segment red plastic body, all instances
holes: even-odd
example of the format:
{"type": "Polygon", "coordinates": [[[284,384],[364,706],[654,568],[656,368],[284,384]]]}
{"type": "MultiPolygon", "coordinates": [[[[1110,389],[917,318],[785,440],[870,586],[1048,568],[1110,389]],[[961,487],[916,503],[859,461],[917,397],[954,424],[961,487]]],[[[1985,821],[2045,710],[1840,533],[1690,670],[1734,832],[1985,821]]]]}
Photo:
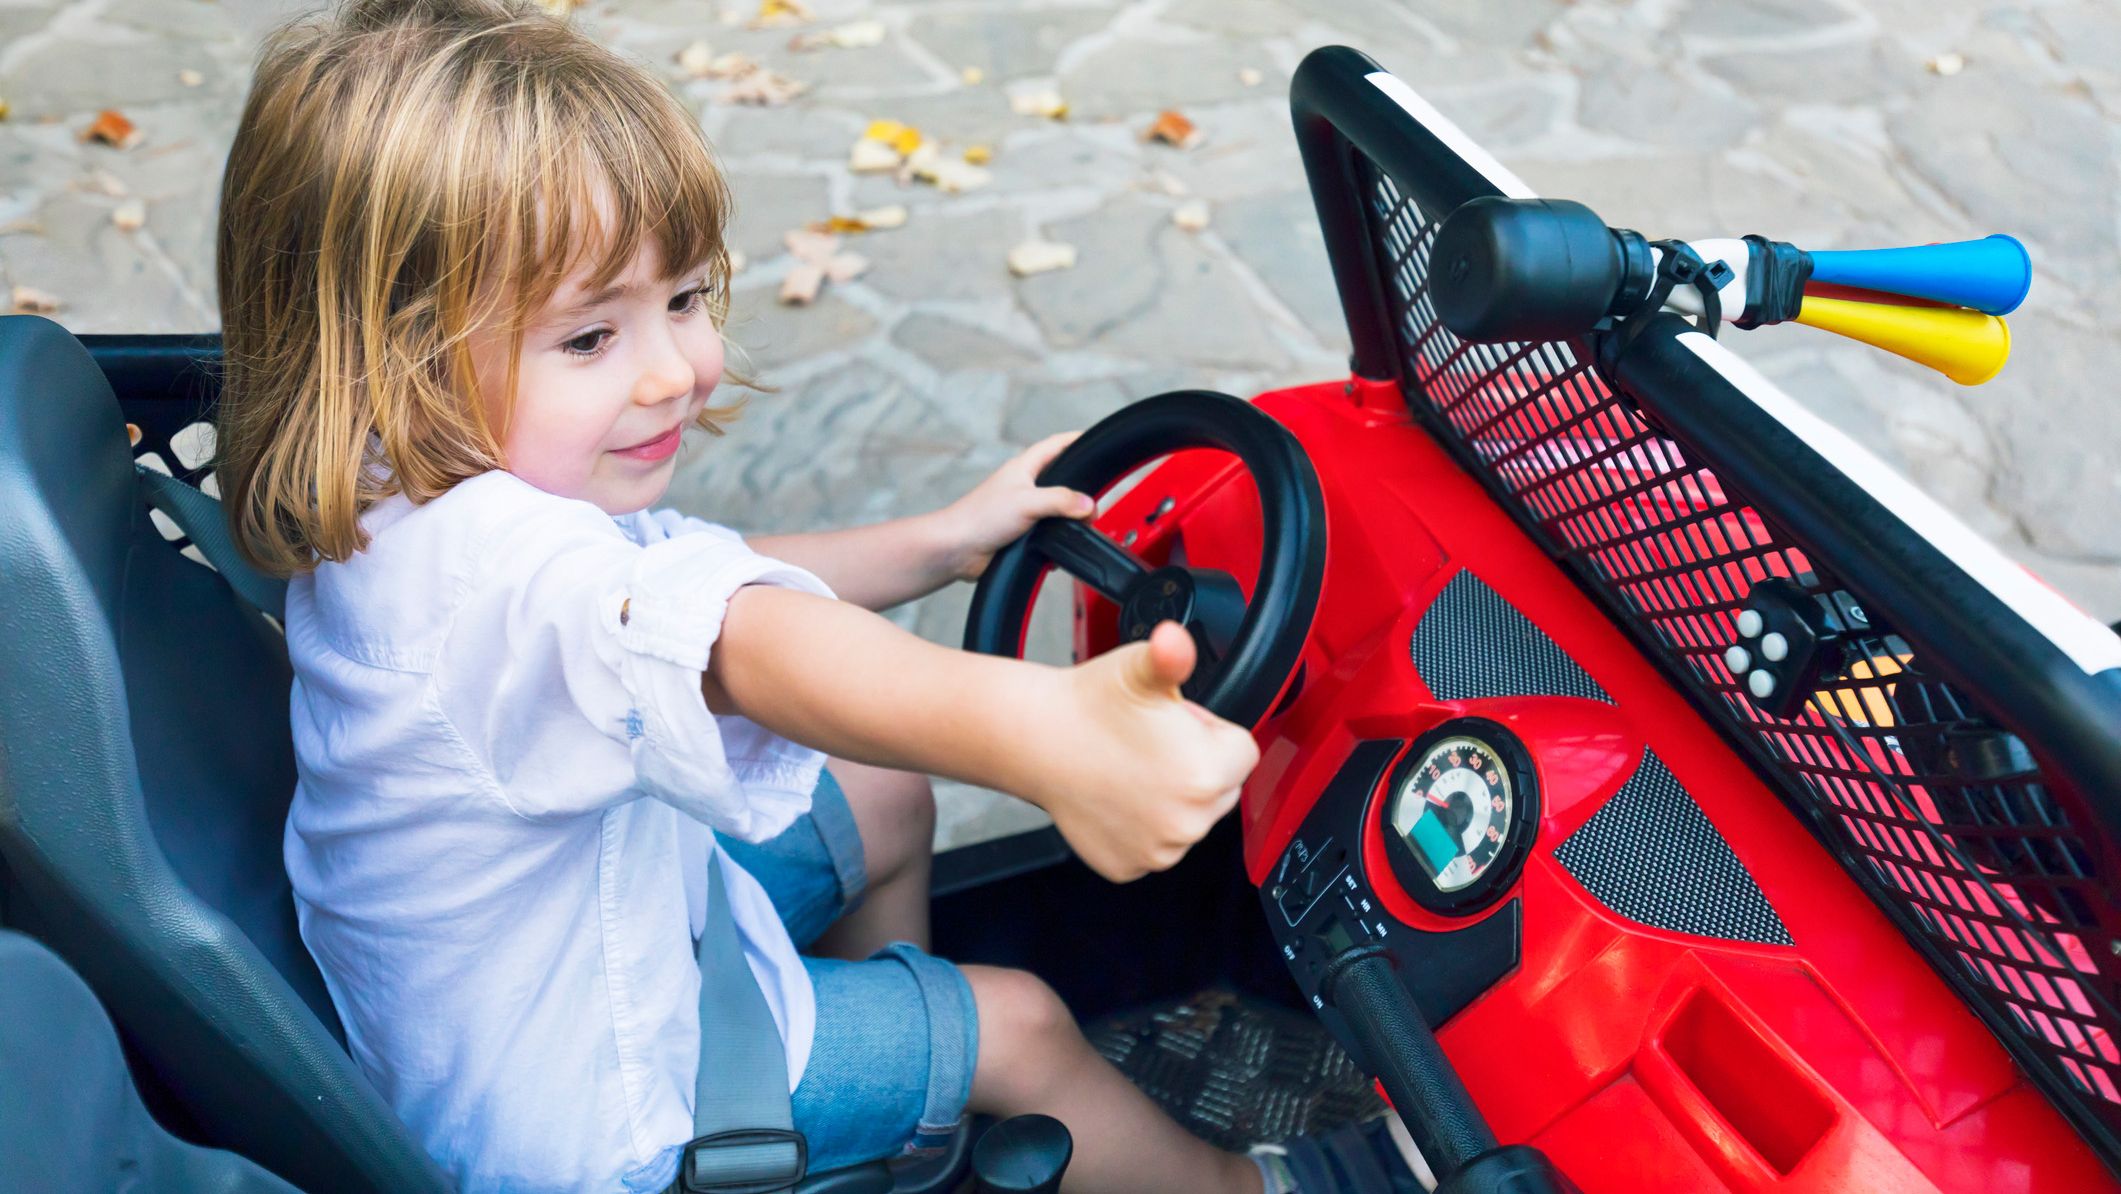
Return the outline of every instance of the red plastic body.
{"type": "MultiPolygon", "coordinates": [[[[1505,724],[1532,750],[1544,801],[1535,849],[1509,896],[1522,902],[1521,965],[1440,1029],[1441,1042],[1502,1141],[1536,1143],[1588,1194],[1654,1194],[1707,1191],[1853,1191],[2082,1192],[2121,1188],[1964,1007],[1799,822],[1600,610],[1407,415],[1395,386],[1353,380],[1270,393],[1255,400],[1303,441],[1323,484],[1329,532],[1325,583],[1295,691],[1256,729],[1263,756],[1241,799],[1248,877],[1260,883],[1323,788],[1360,738],[1413,738],[1447,718],[1476,714],[1505,724]],[[1654,750],[1714,823],[1784,920],[1795,947],[1752,945],[1680,935],[1623,920],[1582,889],[1551,853],[1627,780],[1646,746],[1654,750]],[[1457,570],[1470,569],[1546,632],[1612,696],[1612,705],[1557,697],[1439,703],[1424,687],[1406,648],[1416,620],[1457,570]]],[[[1249,584],[1258,564],[1258,506],[1250,481],[1228,456],[1196,451],[1172,457],[1116,501],[1098,525],[1147,559],[1222,568],[1249,584]]],[[[1395,885],[1373,811],[1362,849],[1369,879],[1401,922],[1431,930],[1461,925],[1422,910],[1395,885]]],[[[1077,586],[1076,648],[1087,655],[1114,645],[1113,609],[1077,586]]]]}

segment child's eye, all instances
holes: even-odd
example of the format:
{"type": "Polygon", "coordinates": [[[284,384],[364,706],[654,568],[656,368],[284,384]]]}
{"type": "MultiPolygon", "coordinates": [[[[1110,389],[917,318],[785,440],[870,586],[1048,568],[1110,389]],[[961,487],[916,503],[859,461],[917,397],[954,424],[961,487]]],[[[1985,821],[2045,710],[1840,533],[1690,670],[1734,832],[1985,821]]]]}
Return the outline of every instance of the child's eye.
{"type": "Polygon", "coordinates": [[[584,357],[594,357],[602,352],[612,333],[609,329],[596,329],[563,341],[562,348],[571,354],[584,357]]]}
{"type": "Polygon", "coordinates": [[[688,289],[676,295],[670,300],[669,309],[672,314],[693,314],[704,307],[709,287],[703,284],[688,289]]]}

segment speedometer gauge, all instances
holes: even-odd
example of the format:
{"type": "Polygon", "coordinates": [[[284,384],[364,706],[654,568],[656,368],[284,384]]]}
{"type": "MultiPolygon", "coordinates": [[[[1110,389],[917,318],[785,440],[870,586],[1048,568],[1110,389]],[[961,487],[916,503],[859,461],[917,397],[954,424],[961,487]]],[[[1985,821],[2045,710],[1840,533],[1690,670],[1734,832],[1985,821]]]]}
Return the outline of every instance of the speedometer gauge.
{"type": "Polygon", "coordinates": [[[1537,782],[1523,746],[1499,725],[1480,719],[1460,719],[1426,735],[1403,758],[1389,779],[1382,826],[1392,869],[1410,895],[1434,911],[1452,913],[1475,911],[1507,886],[1521,864],[1537,821],[1537,782]]]}

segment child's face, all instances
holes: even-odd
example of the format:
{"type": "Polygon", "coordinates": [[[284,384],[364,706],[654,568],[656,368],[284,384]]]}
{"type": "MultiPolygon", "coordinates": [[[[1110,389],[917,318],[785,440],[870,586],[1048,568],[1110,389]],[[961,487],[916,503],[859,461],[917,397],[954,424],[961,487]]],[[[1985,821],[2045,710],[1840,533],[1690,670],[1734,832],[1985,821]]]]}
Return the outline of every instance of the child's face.
{"type": "Polygon", "coordinates": [[[621,514],[649,507],[662,496],[671,480],[681,433],[693,424],[723,374],[723,345],[706,308],[707,273],[702,265],[673,277],[665,276],[653,245],[647,245],[610,287],[595,293],[582,273],[567,278],[525,331],[517,357],[517,385],[511,411],[505,391],[509,337],[499,330],[477,333],[469,343],[480,392],[491,427],[505,428],[502,447],[507,471],[550,493],[590,501],[608,513],[621,514]]]}

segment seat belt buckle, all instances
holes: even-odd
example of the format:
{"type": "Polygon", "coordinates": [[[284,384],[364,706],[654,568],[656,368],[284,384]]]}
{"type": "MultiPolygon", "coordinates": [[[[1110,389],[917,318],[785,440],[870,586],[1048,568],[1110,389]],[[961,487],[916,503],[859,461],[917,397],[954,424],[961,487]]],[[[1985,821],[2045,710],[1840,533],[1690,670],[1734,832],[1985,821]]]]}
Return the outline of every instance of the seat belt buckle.
{"type": "Polygon", "coordinates": [[[785,1128],[731,1129],[698,1137],[684,1145],[676,1188],[684,1194],[772,1194],[793,1189],[807,1175],[807,1139],[801,1132],[785,1128]]]}

